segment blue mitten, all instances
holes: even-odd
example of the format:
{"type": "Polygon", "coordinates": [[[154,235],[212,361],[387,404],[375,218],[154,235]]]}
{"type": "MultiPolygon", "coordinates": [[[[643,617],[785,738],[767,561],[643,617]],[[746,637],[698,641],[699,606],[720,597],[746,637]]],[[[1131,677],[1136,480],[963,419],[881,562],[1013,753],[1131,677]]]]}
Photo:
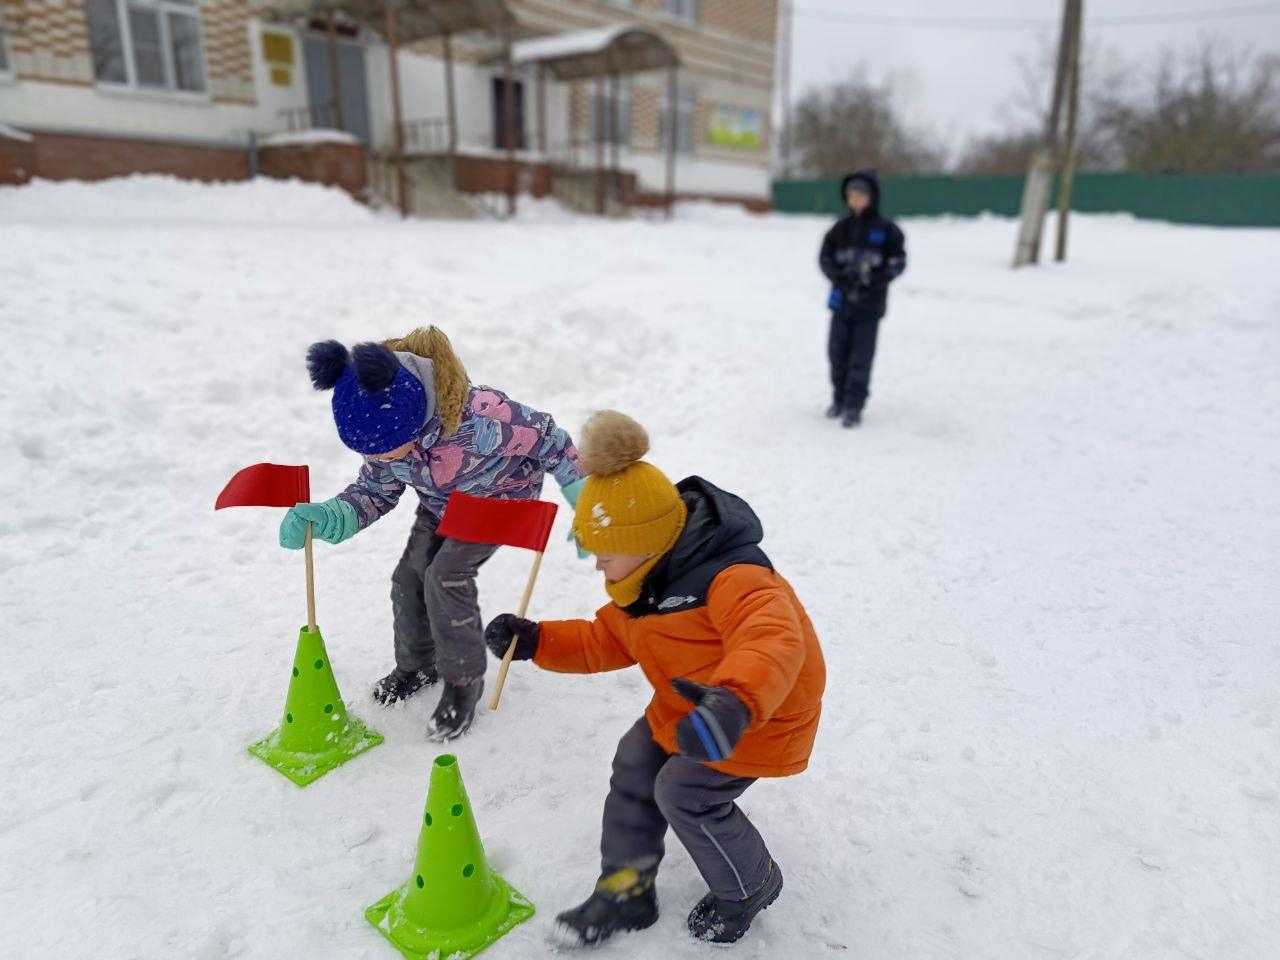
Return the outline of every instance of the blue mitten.
{"type": "Polygon", "coordinates": [[[672,681],[672,688],[682,697],[695,705],[695,709],[678,722],[676,733],[677,744],[681,754],[693,760],[714,762],[729,759],[750,722],[750,712],[739,698],[726,688],[699,684],[684,678],[677,678],[672,681]]]}
{"type": "Polygon", "coordinates": [[[314,537],[334,544],[342,542],[355,534],[359,528],[358,519],[353,507],[345,501],[335,498],[321,503],[300,503],[289,509],[281,523],[279,531],[279,543],[287,549],[301,549],[305,543],[306,525],[311,522],[314,537]]]}
{"type": "MultiPolygon", "coordinates": [[[[576,508],[577,501],[586,482],[587,477],[582,477],[577,480],[561,487],[561,493],[572,507],[576,508]]],[[[584,559],[591,555],[587,551],[583,550],[581,546],[576,544],[575,538],[571,528],[566,540],[574,541],[579,559],[584,559]]]]}
{"type": "Polygon", "coordinates": [[[827,305],[828,309],[832,311],[837,311],[841,309],[844,303],[844,293],[838,286],[832,285],[829,293],[827,305]]]}

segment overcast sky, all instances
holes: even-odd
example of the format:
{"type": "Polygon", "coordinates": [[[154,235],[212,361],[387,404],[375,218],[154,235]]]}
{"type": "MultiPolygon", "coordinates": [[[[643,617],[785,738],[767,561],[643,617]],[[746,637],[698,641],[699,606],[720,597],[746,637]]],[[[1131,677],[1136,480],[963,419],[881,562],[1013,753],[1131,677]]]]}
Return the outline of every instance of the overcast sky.
{"type": "MultiPolygon", "coordinates": [[[[1056,42],[1062,0],[820,0],[794,0],[793,99],[799,99],[806,88],[842,78],[860,61],[878,78],[890,73],[898,80],[909,121],[930,128],[952,147],[959,148],[971,134],[1001,130],[1011,101],[1021,86],[1018,56],[1034,57],[1042,44],[1056,42]],[[958,20],[1043,21],[1043,25],[1017,26],[1012,29],[937,22],[958,20]]],[[[1205,0],[1085,0],[1085,44],[1102,44],[1131,61],[1151,57],[1166,45],[1188,46],[1207,33],[1262,51],[1280,52],[1280,4],[1205,0]],[[1244,9],[1275,12],[1168,23],[1123,25],[1104,22],[1115,18],[1186,17],[1244,9]]]]}

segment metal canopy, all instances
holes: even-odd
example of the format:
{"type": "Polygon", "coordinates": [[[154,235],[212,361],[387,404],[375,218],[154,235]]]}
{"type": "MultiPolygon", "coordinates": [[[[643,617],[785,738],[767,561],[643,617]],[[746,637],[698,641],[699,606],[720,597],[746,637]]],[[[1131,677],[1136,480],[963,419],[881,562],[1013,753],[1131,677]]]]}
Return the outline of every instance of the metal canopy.
{"type": "MultiPolygon", "coordinates": [[[[393,0],[399,43],[406,44],[478,30],[498,34],[514,23],[514,17],[504,0],[393,0]]],[[[250,0],[251,6],[259,11],[284,18],[322,15],[331,12],[341,14],[380,33],[384,32],[384,26],[387,3],[383,0],[250,0]]]]}
{"type": "Polygon", "coordinates": [[[570,81],[678,67],[680,63],[678,54],[669,42],[659,34],[641,26],[623,24],[605,28],[571,32],[514,43],[511,56],[516,64],[541,64],[557,81],[570,81]]]}

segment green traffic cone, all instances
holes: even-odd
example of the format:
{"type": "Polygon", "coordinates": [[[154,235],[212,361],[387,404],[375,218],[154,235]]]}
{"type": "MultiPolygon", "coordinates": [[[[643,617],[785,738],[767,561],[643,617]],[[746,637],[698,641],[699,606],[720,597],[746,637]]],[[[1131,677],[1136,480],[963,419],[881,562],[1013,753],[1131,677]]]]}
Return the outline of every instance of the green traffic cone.
{"type": "Polygon", "coordinates": [[[488,866],[455,756],[446,754],[437,757],[433,765],[414,871],[407,882],[365,910],[365,916],[404,957],[414,960],[431,957],[465,960],[479,953],[535,913],[532,904],[488,866]]]}
{"type": "Polygon", "coordinates": [[[356,756],[383,742],[383,737],[346,712],[320,632],[303,627],[300,631],[282,724],[270,734],[247,749],[298,785],[304,787],[356,756]]]}

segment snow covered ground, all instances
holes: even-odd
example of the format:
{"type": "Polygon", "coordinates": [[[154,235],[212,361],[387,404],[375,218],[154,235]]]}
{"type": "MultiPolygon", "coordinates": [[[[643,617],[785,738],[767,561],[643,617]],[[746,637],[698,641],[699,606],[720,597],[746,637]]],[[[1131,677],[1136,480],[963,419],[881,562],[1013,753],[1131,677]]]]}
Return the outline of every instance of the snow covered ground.
{"type": "MultiPolygon", "coordinates": [[[[591,409],[614,405],[642,419],[656,439],[652,458],[675,477],[697,472],[748,497],[765,521],[767,549],[807,603],[823,638],[831,676],[814,763],[806,776],[756,785],[744,799],[788,877],[786,892],[735,952],[742,958],[1260,959],[1280,955],[1280,232],[1179,227],[1115,217],[1074,217],[1070,265],[1009,271],[1014,225],[1002,219],[906,221],[911,267],[894,289],[865,427],[847,434],[824,419],[825,290],[813,262],[823,221],[688,208],[676,223],[601,223],[539,214],[517,224],[394,222],[320,188],[269,183],[207,188],[145,178],[94,186],[44,184],[0,191],[0,333],[7,348],[0,388],[0,864],[0,953],[7,957],[386,958],[393,954],[361,912],[409,874],[433,748],[421,735],[435,694],[392,710],[374,709],[366,690],[391,664],[388,580],[413,514],[408,503],[349,544],[317,544],[319,616],[344,694],[387,743],[302,791],[244,751],[278,721],[303,604],[302,558],[275,546],[279,510],[212,511],[213,497],[237,468],[261,460],[310,463],[316,497],[338,490],[356,470],[301,362],[315,338],[375,339],[433,321],[448,330],[473,373],[577,427],[591,409]]],[[[503,707],[456,747],[491,860],[540,912],[490,951],[493,960],[547,956],[551,917],[587,894],[595,876],[598,820],[614,743],[647,700],[638,672],[575,680],[516,665],[503,707]]],[[[704,890],[688,857],[675,843],[660,881],[661,923],[601,949],[600,957],[682,960],[710,955],[684,935],[684,913],[704,890]]],[[[587,615],[605,599],[597,575],[563,543],[564,513],[534,601],[534,615],[587,615]]],[[[514,606],[530,557],[507,549],[482,571],[486,614],[514,606]]]]}

